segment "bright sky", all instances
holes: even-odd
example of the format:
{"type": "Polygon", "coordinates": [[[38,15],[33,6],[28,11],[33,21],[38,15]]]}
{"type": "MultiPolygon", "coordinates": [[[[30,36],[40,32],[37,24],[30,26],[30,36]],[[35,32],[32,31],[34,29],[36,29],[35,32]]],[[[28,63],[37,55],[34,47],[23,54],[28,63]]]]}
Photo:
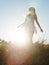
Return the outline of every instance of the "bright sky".
{"type": "MultiPolygon", "coordinates": [[[[45,38],[46,37],[47,40],[49,40],[49,0],[0,0],[0,38],[8,40],[10,40],[10,36],[12,32],[16,30],[16,26],[24,21],[24,18],[28,11],[28,9],[31,5],[32,6],[36,8],[36,12],[38,17],[39,22],[42,27],[44,31],[44,33],[42,34],[45,38]]],[[[39,31],[38,33],[40,33],[39,31]]]]}

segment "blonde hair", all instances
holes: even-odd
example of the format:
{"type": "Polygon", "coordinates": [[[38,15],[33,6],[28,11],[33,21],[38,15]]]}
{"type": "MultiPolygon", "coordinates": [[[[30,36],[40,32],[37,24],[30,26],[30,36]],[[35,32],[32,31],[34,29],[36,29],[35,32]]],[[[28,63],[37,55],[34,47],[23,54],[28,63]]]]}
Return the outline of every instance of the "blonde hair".
{"type": "Polygon", "coordinates": [[[30,7],[29,10],[31,12],[35,13],[35,8],[34,7],[30,7]]]}

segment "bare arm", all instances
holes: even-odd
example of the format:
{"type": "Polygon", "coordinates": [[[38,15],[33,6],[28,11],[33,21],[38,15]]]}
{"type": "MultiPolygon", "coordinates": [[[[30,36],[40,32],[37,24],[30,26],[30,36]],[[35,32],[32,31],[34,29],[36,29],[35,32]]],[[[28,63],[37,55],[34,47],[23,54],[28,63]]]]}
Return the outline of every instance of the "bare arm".
{"type": "Polygon", "coordinates": [[[21,24],[16,27],[19,28],[19,27],[24,25],[24,23],[21,24]]]}
{"type": "Polygon", "coordinates": [[[16,27],[19,28],[20,26],[24,26],[26,22],[26,21],[25,19],[24,23],[21,24],[16,27]]]}
{"type": "Polygon", "coordinates": [[[38,21],[37,16],[35,16],[35,20],[37,24],[41,31],[42,33],[43,31],[38,21]]]}

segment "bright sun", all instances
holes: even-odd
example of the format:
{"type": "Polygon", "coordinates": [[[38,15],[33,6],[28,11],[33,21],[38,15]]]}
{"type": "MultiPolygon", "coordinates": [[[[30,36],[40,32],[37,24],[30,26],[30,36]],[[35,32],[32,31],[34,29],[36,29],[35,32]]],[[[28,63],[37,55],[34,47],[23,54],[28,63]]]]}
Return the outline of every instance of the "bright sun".
{"type": "Polygon", "coordinates": [[[20,47],[20,46],[23,47],[21,46],[26,46],[26,34],[24,28],[20,28],[22,27],[18,28],[10,34],[10,39],[12,42],[16,42],[17,44],[16,45],[20,47]]]}
{"type": "MultiPolygon", "coordinates": [[[[25,28],[19,27],[21,28],[18,28],[15,30],[11,32],[10,33],[10,39],[12,42],[16,42],[15,46],[16,45],[19,47],[25,47],[29,45],[27,43],[26,45],[27,39],[26,40],[27,37],[26,33],[24,29],[25,28]]],[[[38,40],[39,36],[38,35],[34,35],[33,38],[33,42],[36,42],[38,40]]]]}
{"type": "Polygon", "coordinates": [[[21,28],[17,29],[16,37],[16,41],[18,44],[16,45],[21,46],[25,46],[26,44],[25,45],[26,41],[26,34],[24,30],[24,28],[21,28]]]}

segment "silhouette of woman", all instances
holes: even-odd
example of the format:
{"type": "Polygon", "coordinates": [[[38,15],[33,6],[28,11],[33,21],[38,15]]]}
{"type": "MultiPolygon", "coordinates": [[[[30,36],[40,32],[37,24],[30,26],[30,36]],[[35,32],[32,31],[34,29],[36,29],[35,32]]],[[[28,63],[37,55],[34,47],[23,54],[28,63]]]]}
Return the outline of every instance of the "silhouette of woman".
{"type": "Polygon", "coordinates": [[[35,8],[34,7],[30,7],[29,9],[29,13],[27,15],[24,23],[18,26],[18,27],[22,25],[23,26],[24,26],[26,31],[27,37],[27,41],[30,43],[32,43],[32,38],[35,31],[36,33],[36,30],[34,22],[36,22],[41,32],[43,32],[43,31],[38,21],[37,16],[35,12],[35,8]]]}

